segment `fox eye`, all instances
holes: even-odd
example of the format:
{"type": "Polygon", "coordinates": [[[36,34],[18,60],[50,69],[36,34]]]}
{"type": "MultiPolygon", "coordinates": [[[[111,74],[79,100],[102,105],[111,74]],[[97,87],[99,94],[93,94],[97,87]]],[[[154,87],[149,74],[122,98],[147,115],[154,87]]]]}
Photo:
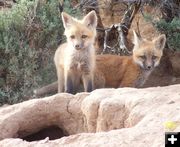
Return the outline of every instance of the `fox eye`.
{"type": "Polygon", "coordinates": [[[71,39],[75,39],[75,35],[71,35],[70,37],[71,39]]]}
{"type": "Polygon", "coordinates": [[[152,57],[153,60],[156,60],[158,57],[154,55],[152,57]]]}
{"type": "Polygon", "coordinates": [[[144,55],[140,56],[139,57],[144,60],[146,59],[146,56],[144,55]]]}
{"type": "Polygon", "coordinates": [[[83,35],[81,36],[83,40],[84,39],[88,37],[87,35],[83,35]]]}

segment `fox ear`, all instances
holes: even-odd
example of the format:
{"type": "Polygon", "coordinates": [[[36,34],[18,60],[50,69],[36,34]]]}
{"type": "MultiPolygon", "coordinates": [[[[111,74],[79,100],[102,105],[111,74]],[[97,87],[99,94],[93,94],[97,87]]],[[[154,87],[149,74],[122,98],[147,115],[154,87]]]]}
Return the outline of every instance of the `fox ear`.
{"type": "Polygon", "coordinates": [[[157,49],[163,50],[165,46],[166,40],[166,36],[163,34],[161,35],[154,40],[156,50],[157,49]]]}
{"type": "Polygon", "coordinates": [[[97,24],[97,16],[95,11],[94,10],[90,12],[83,18],[83,23],[87,26],[89,27],[96,28],[97,24]]]}
{"type": "Polygon", "coordinates": [[[64,27],[65,28],[69,28],[71,25],[73,21],[73,18],[71,16],[64,12],[62,12],[61,15],[64,27]]]}
{"type": "Polygon", "coordinates": [[[133,29],[134,39],[133,41],[134,45],[138,46],[142,40],[142,39],[133,29]]]}

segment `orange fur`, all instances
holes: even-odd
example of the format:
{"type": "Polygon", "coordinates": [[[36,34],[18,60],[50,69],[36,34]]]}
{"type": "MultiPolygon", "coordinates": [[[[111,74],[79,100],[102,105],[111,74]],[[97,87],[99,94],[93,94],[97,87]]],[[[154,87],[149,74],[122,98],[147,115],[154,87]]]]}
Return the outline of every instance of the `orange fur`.
{"type": "Polygon", "coordinates": [[[98,55],[96,58],[96,67],[94,80],[95,88],[108,87],[116,88],[121,87],[142,87],[144,83],[148,78],[152,71],[159,63],[163,53],[163,49],[166,41],[165,35],[161,35],[153,40],[151,41],[146,40],[138,37],[136,33],[134,31],[134,44],[133,55],[131,56],[106,55],[98,55]]]}

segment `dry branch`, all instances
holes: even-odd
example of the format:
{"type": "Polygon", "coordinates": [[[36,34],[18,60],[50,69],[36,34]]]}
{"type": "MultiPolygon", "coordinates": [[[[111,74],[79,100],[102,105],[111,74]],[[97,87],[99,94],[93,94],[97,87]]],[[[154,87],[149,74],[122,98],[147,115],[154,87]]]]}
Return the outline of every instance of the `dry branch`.
{"type": "Polygon", "coordinates": [[[110,28],[106,29],[105,28],[104,45],[103,53],[109,53],[110,49],[111,51],[112,52],[118,54],[124,54],[128,55],[131,54],[127,46],[127,38],[128,32],[131,26],[133,20],[135,16],[140,8],[141,4],[141,2],[140,0],[136,2],[134,2],[129,4],[128,8],[124,15],[122,21],[121,19],[121,23],[115,24],[113,24],[110,28]],[[115,28],[118,34],[117,43],[112,47],[108,46],[107,43],[107,39],[108,35],[111,31],[111,30],[115,28]]]}

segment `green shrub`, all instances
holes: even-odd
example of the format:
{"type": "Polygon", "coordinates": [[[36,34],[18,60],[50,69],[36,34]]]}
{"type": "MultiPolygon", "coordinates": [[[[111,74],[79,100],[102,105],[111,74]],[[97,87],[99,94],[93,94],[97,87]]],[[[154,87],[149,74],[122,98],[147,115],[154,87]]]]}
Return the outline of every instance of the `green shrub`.
{"type": "MultiPolygon", "coordinates": [[[[2,68],[6,70],[6,74],[3,80],[0,74],[0,80],[2,84],[0,86],[0,104],[7,103],[16,103],[32,97],[32,91],[36,88],[56,80],[56,75],[55,68],[53,60],[54,53],[57,48],[58,44],[64,40],[63,33],[64,28],[63,28],[59,10],[59,0],[50,0],[46,1],[36,0],[32,1],[28,0],[19,0],[17,4],[14,4],[12,8],[8,10],[4,11],[0,10],[0,63],[2,68]]],[[[66,2],[64,7],[67,9],[70,9],[69,2],[66,2]]]]}
{"type": "Polygon", "coordinates": [[[147,22],[151,22],[155,27],[158,31],[164,34],[166,34],[167,40],[167,44],[170,49],[175,50],[180,50],[180,19],[176,17],[175,16],[171,22],[168,22],[163,19],[158,20],[158,21],[153,19],[153,16],[147,13],[143,14],[144,18],[147,22]]]}
{"type": "Polygon", "coordinates": [[[166,34],[167,38],[167,43],[169,47],[170,48],[176,50],[180,50],[180,20],[179,18],[175,18],[170,22],[166,22],[166,21],[162,19],[159,21],[155,23],[156,28],[161,32],[165,34],[166,34]]]}

